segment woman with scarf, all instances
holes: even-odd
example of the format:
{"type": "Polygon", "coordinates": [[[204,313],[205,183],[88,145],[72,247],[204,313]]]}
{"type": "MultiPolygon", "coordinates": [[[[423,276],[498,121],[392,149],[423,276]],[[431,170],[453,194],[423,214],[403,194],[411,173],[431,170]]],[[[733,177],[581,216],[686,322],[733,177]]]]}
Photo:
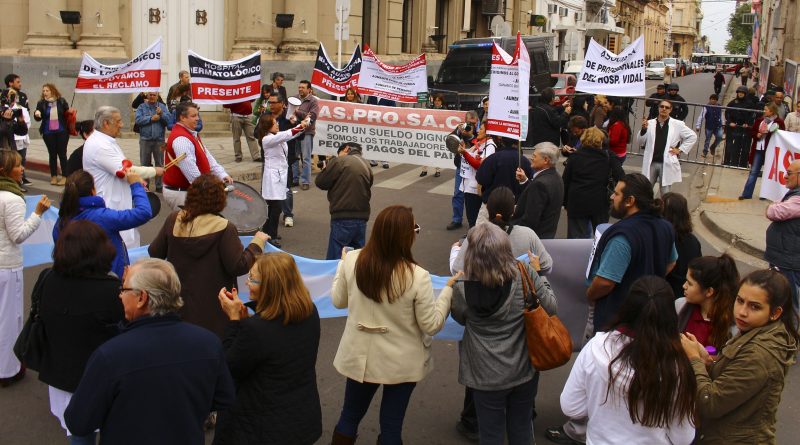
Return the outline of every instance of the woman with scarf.
{"type": "Polygon", "coordinates": [[[752,141],[749,157],[749,162],[751,166],[750,172],[742,193],[738,200],[751,199],[755,188],[756,182],[761,172],[765,157],[765,151],[771,137],[778,129],[785,130],[784,122],[778,115],[777,106],[773,103],[767,103],[764,107],[764,114],[756,119],[750,130],[752,141]]]}
{"type": "Polygon", "coordinates": [[[0,226],[0,387],[5,387],[24,378],[25,370],[12,351],[15,341],[22,329],[23,319],[23,266],[21,244],[37,229],[41,221],[41,216],[50,206],[50,201],[45,195],[41,198],[32,214],[25,219],[26,208],[25,197],[19,186],[24,170],[21,164],[21,157],[16,150],[0,150],[0,226]]]}
{"type": "Polygon", "coordinates": [[[486,134],[486,126],[484,120],[478,129],[478,133],[473,145],[470,147],[466,147],[463,140],[458,150],[463,158],[459,173],[462,179],[460,189],[464,194],[464,200],[467,218],[470,228],[475,226],[482,203],[478,182],[476,177],[477,171],[484,160],[496,152],[497,147],[492,137],[486,134]]]}
{"type": "Polygon", "coordinates": [[[69,140],[69,132],[67,126],[66,113],[69,107],[67,102],[52,83],[43,84],[41,99],[37,104],[34,114],[34,119],[41,122],[40,132],[47,148],[49,156],[49,164],[51,180],[50,185],[65,185],[65,177],[58,177],[57,160],[61,167],[61,171],[65,172],[67,168],[67,147],[69,140]]]}
{"type": "Polygon", "coordinates": [[[70,175],[67,179],[59,210],[59,217],[53,229],[53,236],[54,242],[58,242],[59,234],[72,220],[86,220],[96,223],[106,232],[116,250],[116,254],[111,265],[111,270],[121,279],[126,266],[130,264],[126,247],[119,232],[138,227],[146,223],[152,216],[152,210],[140,177],[136,174],[129,170],[126,177],[131,189],[133,208],[126,210],[116,210],[107,208],[104,199],[96,194],[93,176],[84,170],[79,170],[70,175]]]}

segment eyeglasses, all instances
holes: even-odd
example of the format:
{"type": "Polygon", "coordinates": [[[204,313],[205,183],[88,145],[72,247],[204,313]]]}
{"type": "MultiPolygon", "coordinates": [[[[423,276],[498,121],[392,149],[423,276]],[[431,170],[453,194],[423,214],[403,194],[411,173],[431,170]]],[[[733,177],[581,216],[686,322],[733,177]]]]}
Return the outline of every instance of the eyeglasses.
{"type": "Polygon", "coordinates": [[[659,105],[659,109],[670,109],[673,107],[669,106],[659,105]]]}
{"type": "Polygon", "coordinates": [[[800,173],[800,171],[787,171],[786,176],[796,175],[796,174],[800,173]]]}
{"type": "Polygon", "coordinates": [[[261,284],[261,280],[257,280],[252,278],[253,277],[248,276],[248,277],[246,280],[247,283],[258,286],[259,285],[261,284]]]}
{"type": "Polygon", "coordinates": [[[419,225],[417,224],[415,224],[414,227],[414,232],[417,234],[419,234],[421,229],[419,225]]]}
{"type": "Polygon", "coordinates": [[[128,288],[121,286],[120,285],[118,289],[120,295],[125,292],[130,291],[140,291],[140,289],[132,288],[128,288]]]}

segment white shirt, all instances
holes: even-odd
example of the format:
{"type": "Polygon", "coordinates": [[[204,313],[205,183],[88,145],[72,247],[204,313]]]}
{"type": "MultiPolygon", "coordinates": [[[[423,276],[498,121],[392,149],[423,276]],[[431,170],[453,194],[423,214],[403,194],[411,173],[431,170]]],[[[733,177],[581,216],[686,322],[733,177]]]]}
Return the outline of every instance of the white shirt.
{"type": "MultiPolygon", "coordinates": [[[[574,364],[560,398],[562,411],[570,418],[588,418],[586,445],[612,445],[628,443],[655,445],[661,444],[670,445],[690,444],[694,437],[694,428],[687,418],[681,423],[674,419],[668,428],[650,428],[631,421],[627,403],[627,390],[620,395],[622,382],[628,381],[633,371],[629,369],[623,369],[616,379],[614,389],[606,400],[609,377],[608,365],[619,353],[623,346],[630,341],[630,338],[615,331],[598,333],[584,346],[574,364]]],[[[620,370],[621,362],[616,362],[613,368],[614,374],[620,370]]]]}
{"type": "MultiPolygon", "coordinates": [[[[97,195],[103,198],[107,208],[118,210],[127,210],[132,208],[132,198],[130,186],[125,178],[116,178],[116,172],[122,168],[122,161],[127,159],[115,139],[98,130],[93,132],[85,142],[83,156],[83,169],[93,176],[97,195]]],[[[128,249],[140,246],[140,238],[137,229],[132,229],[119,232],[128,249]]]]}
{"type": "MultiPolygon", "coordinates": [[[[174,139],[172,143],[172,147],[176,157],[180,157],[182,154],[186,154],[186,158],[178,163],[177,166],[190,184],[201,174],[197,166],[197,160],[195,154],[195,147],[192,141],[188,138],[184,136],[179,136],[174,139]]],[[[199,138],[197,138],[198,133],[193,130],[189,130],[194,137],[198,140],[203,149],[209,163],[211,173],[221,179],[228,176],[224,169],[215,159],[199,138]]],[[[171,161],[166,158],[165,163],[171,161]]],[[[175,125],[183,125],[179,123],[175,125]]]]}
{"type": "Polygon", "coordinates": [[[25,200],[17,195],[6,191],[0,191],[0,213],[2,220],[0,224],[0,268],[7,269],[23,267],[22,251],[20,245],[35,232],[41,222],[41,218],[33,213],[25,220],[26,206],[25,200]]]}
{"type": "MultiPolygon", "coordinates": [[[[462,156],[460,175],[463,178],[460,186],[460,190],[465,193],[478,194],[478,183],[476,177],[477,170],[469,164],[466,158],[462,156]]],[[[470,154],[474,157],[478,157],[482,161],[495,153],[496,147],[494,141],[490,138],[486,138],[480,145],[473,146],[467,149],[470,154]]]]}

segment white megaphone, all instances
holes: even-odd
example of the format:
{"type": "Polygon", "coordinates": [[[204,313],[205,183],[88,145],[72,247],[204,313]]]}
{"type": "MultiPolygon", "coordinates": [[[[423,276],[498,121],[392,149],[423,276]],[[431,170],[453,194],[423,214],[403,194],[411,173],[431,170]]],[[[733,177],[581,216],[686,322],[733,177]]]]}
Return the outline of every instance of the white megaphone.
{"type": "Polygon", "coordinates": [[[288,100],[288,105],[287,109],[286,116],[292,116],[296,110],[302,103],[302,102],[299,98],[295,97],[289,97],[288,100]]]}

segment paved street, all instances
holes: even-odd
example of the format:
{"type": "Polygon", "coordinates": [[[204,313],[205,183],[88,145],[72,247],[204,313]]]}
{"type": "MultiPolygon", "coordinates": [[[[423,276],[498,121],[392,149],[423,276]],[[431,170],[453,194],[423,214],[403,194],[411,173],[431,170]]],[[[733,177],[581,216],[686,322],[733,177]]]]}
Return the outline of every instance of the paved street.
{"type": "MultiPolygon", "coordinates": [[[[393,165],[390,169],[374,168],[375,180],[372,203],[372,218],[381,209],[392,204],[410,205],[421,228],[413,252],[420,265],[435,274],[446,275],[449,248],[465,231],[448,232],[444,229],[450,220],[453,170],[444,170],[440,178],[433,177],[432,171],[426,178],[419,178],[420,167],[409,165],[393,165]]],[[[468,444],[454,429],[461,407],[463,388],[457,382],[458,356],[455,342],[435,341],[433,347],[435,369],[429,377],[417,385],[406,416],[404,438],[406,444],[468,444]]],[[[6,445],[67,443],[57,420],[49,412],[47,387],[36,379],[36,372],[31,372],[22,382],[0,391],[0,412],[3,420],[0,424],[0,443],[6,445]]],[[[724,198],[738,192],[744,181],[744,172],[713,168],[702,164],[684,163],[684,182],[672,188],[688,197],[691,209],[695,210],[695,226],[706,255],[718,255],[729,248],[731,239],[720,239],[709,226],[702,223],[699,215],[710,194],[724,198]]],[[[289,228],[279,227],[284,249],[297,255],[323,259],[327,245],[329,218],[325,193],[313,187],[307,191],[297,191],[295,195],[295,227],[289,228]]],[[[318,383],[322,404],[324,432],[320,444],[329,443],[331,431],[338,417],[344,390],[344,378],[333,369],[332,363],[344,325],[344,319],[327,319],[322,321],[322,337],[317,365],[318,383]]],[[[559,395],[570,369],[569,365],[542,374],[537,401],[536,440],[540,445],[550,443],[542,436],[545,427],[560,424],[564,419],[559,406],[559,395]]],[[[778,444],[795,443],[791,438],[800,435],[800,425],[796,422],[800,396],[800,372],[795,364],[790,371],[778,416],[778,444]]],[[[220,147],[213,152],[232,174],[246,181],[258,182],[257,176],[251,176],[257,164],[250,162],[234,163],[230,139],[217,138],[207,143],[220,147]],[[216,154],[228,152],[229,159],[216,154]]],[[[705,103],[711,88],[711,74],[699,74],[675,80],[681,84],[681,93],[688,101],[705,103]]],[[[359,443],[374,444],[378,433],[378,396],[361,426],[359,443]]],[[[60,190],[49,185],[47,174],[33,171],[30,176],[35,182],[29,193],[45,193],[56,201],[60,190]]],[[[762,240],[766,222],[747,219],[749,225],[730,229],[754,240],[762,240]]],[[[764,264],[758,258],[739,251],[732,251],[742,275],[764,264]]],[[[143,243],[149,243],[167,216],[163,213],[142,228],[143,243]]],[[[704,211],[716,214],[721,224],[732,224],[741,208],[709,210],[707,206],[704,211]]],[[[25,285],[28,292],[42,267],[25,270],[25,285]]],[[[638,171],[642,158],[633,155],[625,165],[626,171],[638,171]]],[[[125,143],[130,158],[138,159],[138,146],[135,140],[125,143]]],[[[562,214],[558,237],[566,236],[566,215],[562,214]]],[[[751,217],[764,204],[755,200],[751,217]]],[[[655,81],[648,81],[648,87],[655,86],[655,81]]],[[[207,434],[207,443],[211,442],[212,434],[207,434]]],[[[69,149],[78,145],[74,140],[69,149]]]]}

